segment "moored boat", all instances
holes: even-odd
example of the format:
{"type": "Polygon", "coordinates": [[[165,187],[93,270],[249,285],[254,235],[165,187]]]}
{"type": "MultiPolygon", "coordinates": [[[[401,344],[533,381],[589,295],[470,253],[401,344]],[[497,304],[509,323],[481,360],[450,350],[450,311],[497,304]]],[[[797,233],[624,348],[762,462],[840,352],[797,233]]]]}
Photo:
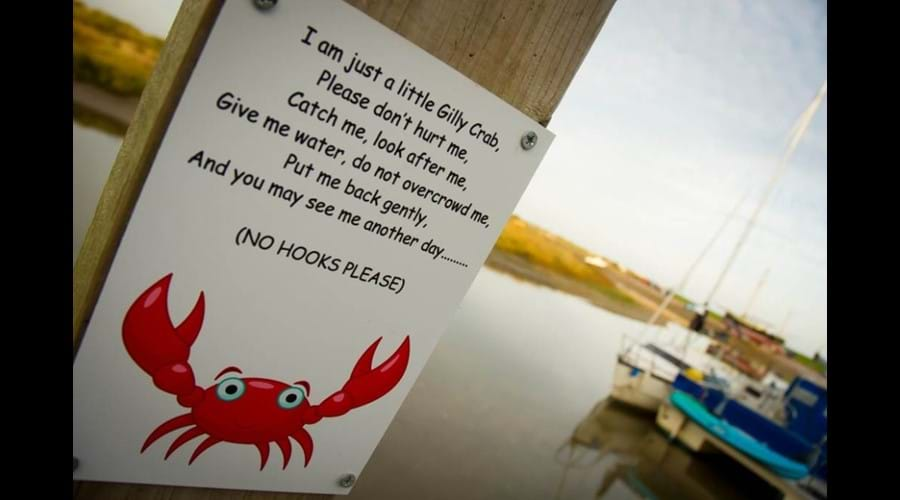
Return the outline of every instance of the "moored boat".
{"type": "MultiPolygon", "coordinates": [[[[790,479],[801,479],[811,475],[825,482],[827,458],[827,390],[805,379],[796,378],[784,392],[771,385],[762,398],[748,400],[741,394],[718,385],[695,381],[681,373],[675,380],[669,402],[705,430],[782,477],[790,479]]],[[[658,418],[659,426],[666,428],[665,419],[658,418]]]]}

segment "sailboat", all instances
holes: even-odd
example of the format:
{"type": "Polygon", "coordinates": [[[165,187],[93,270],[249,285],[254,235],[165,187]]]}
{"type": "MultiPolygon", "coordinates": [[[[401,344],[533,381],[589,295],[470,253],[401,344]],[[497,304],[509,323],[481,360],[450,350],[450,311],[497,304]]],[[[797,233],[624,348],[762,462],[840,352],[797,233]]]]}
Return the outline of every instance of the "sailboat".
{"type": "MultiPolygon", "coordinates": [[[[732,390],[725,386],[717,387],[680,373],[673,384],[669,402],[695,424],[703,428],[705,432],[784,478],[796,480],[813,476],[825,481],[827,457],[827,386],[796,375],[787,390],[778,394],[774,387],[767,391],[769,405],[747,403],[741,400],[741,392],[732,390]]],[[[794,127],[787,149],[761,200],[712,290],[708,304],[733,263],[777,181],[787,168],[787,160],[793,152],[825,95],[827,87],[827,81],[794,127]]],[[[773,344],[765,331],[736,316],[730,316],[726,319],[736,336],[761,345],[773,344]]],[[[667,422],[677,421],[679,417],[665,416],[660,411],[658,424],[669,431],[667,422]]],[[[680,430],[674,433],[678,438],[680,430]]]]}
{"type": "MultiPolygon", "coordinates": [[[[668,292],[637,336],[623,335],[613,379],[612,398],[623,403],[649,411],[656,411],[663,402],[668,400],[672,385],[681,373],[697,382],[707,379],[718,385],[737,389],[743,398],[754,397],[759,400],[752,404],[760,405],[765,401],[766,387],[773,385],[780,386],[782,381],[764,377],[768,373],[760,373],[751,366],[742,367],[741,363],[725,363],[732,356],[744,362],[739,353],[724,354],[728,346],[715,344],[715,339],[693,334],[702,330],[712,301],[753,228],[757,219],[787,167],[789,159],[798,145],[827,90],[827,80],[813,101],[801,115],[792,129],[786,150],[752,215],[704,303],[696,312],[695,320],[687,330],[670,322],[663,333],[671,340],[682,337],[678,347],[645,342],[647,330],[655,324],[677,294],[683,290],[690,277],[729,224],[736,216],[740,208],[750,194],[747,190],[686,272],[679,284],[668,292]]],[[[729,315],[725,318],[729,324],[738,328],[749,325],[745,320],[729,315]]]]}
{"type": "MultiPolygon", "coordinates": [[[[670,322],[662,332],[657,331],[654,342],[646,342],[647,334],[671,303],[677,293],[681,292],[694,272],[734,218],[749,195],[749,189],[735,205],[688,269],[677,286],[669,290],[650,317],[636,336],[623,335],[614,371],[613,384],[610,397],[624,404],[655,413],[670,394],[672,385],[679,373],[686,372],[700,378],[697,373],[732,375],[734,370],[720,360],[706,354],[710,347],[711,338],[691,335],[692,329],[699,330],[703,324],[692,324],[689,330],[670,322]],[[659,338],[665,336],[669,341],[668,346],[659,342],[659,338]]],[[[705,317],[706,309],[696,311],[697,317],[705,317]]]]}

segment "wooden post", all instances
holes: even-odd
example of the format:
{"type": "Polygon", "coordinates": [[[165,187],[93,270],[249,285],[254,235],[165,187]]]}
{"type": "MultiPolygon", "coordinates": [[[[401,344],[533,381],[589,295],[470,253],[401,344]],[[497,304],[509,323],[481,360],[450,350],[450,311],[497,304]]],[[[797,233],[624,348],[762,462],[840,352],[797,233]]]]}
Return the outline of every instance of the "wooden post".
{"type": "Polygon", "coordinates": [[[75,264],[73,294],[73,348],[76,347],[89,319],[119,242],[160,143],[177,104],[178,98],[186,85],[190,71],[197,59],[221,4],[221,0],[185,1],[179,10],[157,64],[144,90],[115,162],[100,197],[96,211],[75,264]]]}
{"type": "MultiPolygon", "coordinates": [[[[385,2],[370,0],[349,0],[350,4],[457,70],[543,125],[547,124],[610,12],[615,0],[488,2],[476,0],[400,0],[385,2]]],[[[73,294],[73,354],[89,320],[122,235],[160,143],[193,67],[222,5],[222,0],[190,0],[182,3],[157,64],[146,86],[101,196],[94,216],[75,264],[73,294]]],[[[244,498],[265,499],[288,498],[286,494],[236,492],[225,490],[102,483],[75,483],[72,496],[79,499],[98,498],[244,498]]],[[[329,498],[323,495],[293,496],[289,498],[329,498]]]]}

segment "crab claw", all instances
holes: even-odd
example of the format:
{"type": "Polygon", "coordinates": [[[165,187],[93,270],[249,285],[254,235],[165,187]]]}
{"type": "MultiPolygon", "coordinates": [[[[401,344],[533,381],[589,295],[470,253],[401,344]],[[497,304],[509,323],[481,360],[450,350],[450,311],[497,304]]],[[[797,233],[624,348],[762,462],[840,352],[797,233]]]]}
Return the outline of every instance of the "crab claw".
{"type": "Polygon", "coordinates": [[[177,395],[180,403],[184,406],[193,406],[202,396],[202,389],[196,386],[192,370],[188,362],[191,346],[198,336],[202,325],[205,307],[204,296],[202,292],[189,316],[178,327],[174,326],[169,315],[167,297],[172,274],[168,274],[141,294],[133,303],[126,314],[122,328],[124,345],[129,354],[139,367],[153,377],[155,385],[166,392],[177,395]]]}
{"type": "Polygon", "coordinates": [[[372,360],[381,338],[372,343],[359,359],[353,369],[349,379],[342,389],[333,394],[315,408],[319,417],[333,417],[342,415],[353,409],[366,405],[382,397],[397,385],[405,373],[409,361],[410,341],[408,335],[396,351],[386,360],[376,367],[372,369],[372,360]]]}

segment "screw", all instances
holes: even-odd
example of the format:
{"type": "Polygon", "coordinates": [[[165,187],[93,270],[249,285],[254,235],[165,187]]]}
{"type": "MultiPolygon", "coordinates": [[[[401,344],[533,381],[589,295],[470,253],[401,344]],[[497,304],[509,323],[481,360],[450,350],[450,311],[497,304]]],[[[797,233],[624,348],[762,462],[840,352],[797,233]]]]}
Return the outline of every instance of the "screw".
{"type": "Polygon", "coordinates": [[[342,476],[341,477],[338,482],[339,485],[344,488],[349,488],[355,483],[356,477],[354,474],[349,473],[342,476]]]}
{"type": "Polygon", "coordinates": [[[533,131],[528,131],[522,136],[521,141],[521,145],[524,150],[529,150],[533,148],[537,143],[538,135],[533,131]]]}
{"type": "Polygon", "coordinates": [[[268,10],[274,7],[278,2],[278,0],[254,0],[254,5],[260,10],[268,10]]]}
{"type": "Polygon", "coordinates": [[[79,463],[78,459],[74,457],[73,458],[73,471],[76,470],[77,470],[79,463]]]}

